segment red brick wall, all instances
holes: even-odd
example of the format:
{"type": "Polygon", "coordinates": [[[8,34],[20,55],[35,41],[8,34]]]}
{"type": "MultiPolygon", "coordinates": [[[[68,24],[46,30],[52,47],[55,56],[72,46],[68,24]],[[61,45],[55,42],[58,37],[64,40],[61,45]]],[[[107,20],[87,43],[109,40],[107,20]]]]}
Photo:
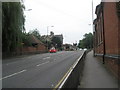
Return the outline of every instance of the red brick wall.
{"type": "MultiPolygon", "coordinates": [[[[118,24],[119,27],[118,34],[119,32],[118,37],[118,43],[119,49],[118,47],[119,53],[120,56],[120,16],[119,18],[119,26],[118,24]]],[[[119,81],[120,79],[120,59],[118,59],[119,61],[118,67],[118,71],[119,81]]]]}
{"type": "Polygon", "coordinates": [[[22,49],[22,53],[27,52],[35,52],[36,50],[36,48],[32,47],[23,47],[22,49]]]}
{"type": "MultiPolygon", "coordinates": [[[[105,59],[105,65],[110,72],[111,70],[111,72],[115,77],[120,79],[120,66],[117,64],[119,63],[118,59],[106,58],[105,59]]],[[[102,63],[103,59],[102,56],[101,58],[100,56],[99,59],[102,63]]]]}
{"type": "MultiPolygon", "coordinates": [[[[119,34],[120,29],[119,31],[120,26],[119,19],[117,15],[116,3],[114,2],[107,2],[105,3],[104,4],[104,22],[105,38],[105,46],[106,54],[113,54],[118,55],[119,51],[118,51],[120,46],[119,41],[120,36],[118,36],[119,34]]],[[[119,71],[118,67],[119,65],[118,63],[118,59],[114,59],[106,58],[105,59],[106,64],[113,73],[114,75],[120,78],[118,75],[118,69],[119,71]]]]}
{"type": "MultiPolygon", "coordinates": [[[[111,55],[109,54],[117,55],[119,54],[120,56],[120,18],[118,18],[117,14],[116,3],[114,2],[104,2],[103,8],[104,16],[104,24],[105,40],[105,50],[106,54],[111,55]]],[[[105,57],[105,65],[107,65],[109,69],[113,72],[114,75],[120,78],[120,67],[118,59],[108,58],[105,57]],[[118,74],[119,72],[119,76],[118,74]]],[[[104,53],[103,52],[103,42],[102,44],[98,44],[95,49],[97,51],[94,51],[98,54],[104,53]]],[[[97,33],[100,34],[99,32],[99,28],[97,28],[97,33]]],[[[99,35],[97,35],[97,38],[99,38],[99,35]]],[[[102,56],[101,59],[103,59],[102,56]]],[[[101,18],[96,18],[99,19],[101,18]]]]}
{"type": "Polygon", "coordinates": [[[37,50],[38,51],[46,51],[48,49],[43,45],[38,45],[37,50]]]}
{"type": "Polygon", "coordinates": [[[44,46],[46,45],[40,44],[39,43],[38,47],[31,47],[33,46],[29,47],[25,47],[25,46],[20,48],[16,48],[16,51],[8,53],[6,52],[2,53],[2,58],[6,58],[20,55],[29,54],[40,53],[47,52],[47,48],[44,46]]]}
{"type": "Polygon", "coordinates": [[[99,46],[99,53],[102,54],[103,54],[103,44],[102,42],[99,46]]]}
{"type": "Polygon", "coordinates": [[[118,74],[120,72],[118,71],[119,69],[118,65],[119,67],[118,63],[118,59],[114,59],[106,58],[105,60],[106,64],[108,67],[110,71],[112,71],[113,74],[118,78],[120,78],[118,74]]]}
{"type": "Polygon", "coordinates": [[[104,4],[104,24],[105,36],[105,40],[106,54],[118,54],[118,18],[116,8],[116,3],[114,2],[107,2],[105,3],[104,4]]]}
{"type": "Polygon", "coordinates": [[[120,18],[119,16],[119,21],[118,28],[119,26],[118,31],[118,44],[119,56],[120,54],[120,18]]]}
{"type": "Polygon", "coordinates": [[[31,53],[42,52],[46,52],[47,50],[47,48],[42,44],[40,44],[36,47],[31,47],[33,46],[29,47],[23,47],[21,51],[23,52],[21,53],[28,53],[33,52],[31,53]]]}

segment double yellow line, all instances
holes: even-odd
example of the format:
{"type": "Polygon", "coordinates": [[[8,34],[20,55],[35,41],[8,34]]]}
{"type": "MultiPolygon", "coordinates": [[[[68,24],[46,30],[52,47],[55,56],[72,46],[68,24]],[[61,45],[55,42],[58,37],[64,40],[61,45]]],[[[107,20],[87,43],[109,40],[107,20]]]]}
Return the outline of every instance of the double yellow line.
{"type": "Polygon", "coordinates": [[[70,67],[70,68],[67,72],[63,77],[54,88],[53,90],[56,90],[58,87],[59,89],[59,87],[65,78],[66,78],[72,67],[70,67]]]}
{"type": "Polygon", "coordinates": [[[78,60],[80,60],[84,54],[85,53],[83,53],[72,66],[70,68],[67,72],[63,77],[54,88],[53,90],[54,90],[58,89],[61,84],[65,79],[71,70],[72,68],[73,70],[73,66],[77,63],[76,62],[78,62],[78,60]]]}

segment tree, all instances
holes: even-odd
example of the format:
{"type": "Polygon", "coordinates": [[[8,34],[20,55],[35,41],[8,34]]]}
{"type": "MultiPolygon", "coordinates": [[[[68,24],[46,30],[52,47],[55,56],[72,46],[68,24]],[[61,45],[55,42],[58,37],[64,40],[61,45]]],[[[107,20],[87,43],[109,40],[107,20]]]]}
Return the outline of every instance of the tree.
{"type": "Polygon", "coordinates": [[[57,46],[57,48],[61,49],[62,45],[62,43],[59,37],[53,37],[52,40],[51,40],[53,45],[56,46],[57,46]]]}
{"type": "Polygon", "coordinates": [[[31,41],[30,43],[29,33],[23,33],[22,36],[22,42],[24,46],[32,46],[31,41]]]}
{"type": "Polygon", "coordinates": [[[78,47],[84,49],[85,48],[84,44],[84,40],[79,40],[78,47]]]}
{"type": "Polygon", "coordinates": [[[79,41],[78,47],[83,49],[84,48],[90,49],[93,48],[93,37],[92,33],[90,33],[86,34],[88,33],[85,34],[83,39],[79,41]]]}
{"type": "Polygon", "coordinates": [[[33,35],[39,39],[40,41],[41,37],[41,36],[38,29],[35,29],[28,32],[28,33],[33,35]]]}
{"type": "Polygon", "coordinates": [[[5,52],[10,52],[15,50],[17,48],[15,47],[20,47],[22,42],[22,34],[25,30],[24,25],[25,20],[23,11],[25,7],[24,6],[21,2],[3,2],[2,5],[2,51],[5,52]]]}

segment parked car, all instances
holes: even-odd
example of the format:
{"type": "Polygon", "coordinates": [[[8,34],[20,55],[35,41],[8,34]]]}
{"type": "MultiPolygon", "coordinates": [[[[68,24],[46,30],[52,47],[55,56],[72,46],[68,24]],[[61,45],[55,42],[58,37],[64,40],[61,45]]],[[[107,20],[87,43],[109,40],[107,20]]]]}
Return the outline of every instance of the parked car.
{"type": "Polygon", "coordinates": [[[58,51],[53,47],[48,51],[51,53],[56,53],[58,51]]]}

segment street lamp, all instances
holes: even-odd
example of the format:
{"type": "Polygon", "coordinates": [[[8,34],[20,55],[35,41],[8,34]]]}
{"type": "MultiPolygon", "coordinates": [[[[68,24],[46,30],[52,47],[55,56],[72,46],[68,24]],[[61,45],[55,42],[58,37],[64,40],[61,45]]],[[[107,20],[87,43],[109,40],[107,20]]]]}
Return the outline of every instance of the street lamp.
{"type": "Polygon", "coordinates": [[[23,10],[26,11],[31,11],[33,9],[26,9],[28,10],[23,10]]]}
{"type": "Polygon", "coordinates": [[[47,51],[48,49],[48,37],[49,27],[55,27],[53,26],[47,26],[47,39],[46,37],[47,45],[47,51]]]}
{"type": "Polygon", "coordinates": [[[93,36],[93,54],[95,57],[95,40],[94,42],[95,35],[94,24],[93,25],[94,19],[94,12],[93,8],[94,10],[93,4],[93,0],[92,1],[92,24],[93,36]]]}
{"type": "Polygon", "coordinates": [[[47,26],[47,37],[49,32],[49,27],[55,27],[53,26],[47,26]]]}
{"type": "Polygon", "coordinates": [[[33,9],[29,9],[26,11],[31,11],[33,9]]]}

